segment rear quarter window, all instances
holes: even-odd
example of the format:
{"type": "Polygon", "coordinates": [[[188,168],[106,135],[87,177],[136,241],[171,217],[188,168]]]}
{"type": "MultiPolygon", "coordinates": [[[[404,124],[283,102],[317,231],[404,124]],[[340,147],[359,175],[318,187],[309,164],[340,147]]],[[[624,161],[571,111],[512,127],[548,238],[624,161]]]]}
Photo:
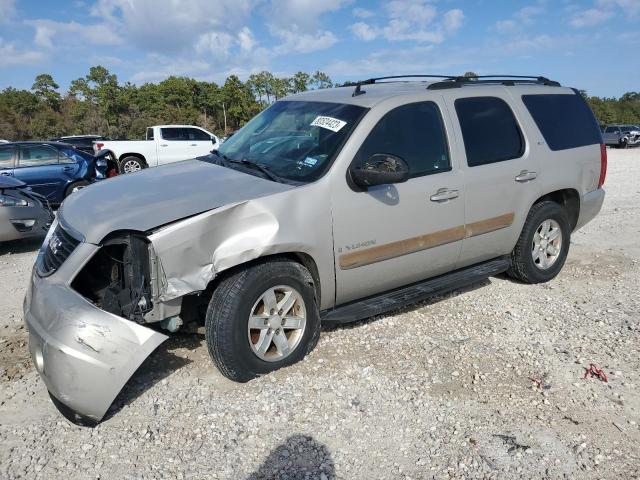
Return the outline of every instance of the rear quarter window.
{"type": "Polygon", "coordinates": [[[593,113],[584,99],[579,94],[543,94],[541,95],[523,95],[522,100],[535,122],[550,149],[554,151],[570,149],[590,145],[602,143],[602,134],[593,113]]]}
{"type": "Polygon", "coordinates": [[[455,100],[455,107],[462,133],[468,165],[472,167],[494,163],[518,158],[523,155],[525,147],[523,135],[512,111],[505,101],[496,97],[468,97],[455,100]]]}

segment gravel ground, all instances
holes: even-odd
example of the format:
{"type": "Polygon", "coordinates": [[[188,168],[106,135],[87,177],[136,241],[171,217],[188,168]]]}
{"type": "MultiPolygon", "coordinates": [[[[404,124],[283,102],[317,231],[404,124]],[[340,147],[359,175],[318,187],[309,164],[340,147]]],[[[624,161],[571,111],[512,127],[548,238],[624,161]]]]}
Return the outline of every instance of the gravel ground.
{"type": "Polygon", "coordinates": [[[104,422],[92,429],[69,424],[54,408],[44,386],[30,364],[21,317],[21,303],[38,243],[0,245],[0,478],[316,478],[612,478],[640,478],[639,314],[640,250],[640,150],[609,150],[608,194],[601,216],[573,236],[569,259],[562,273],[548,285],[526,286],[500,276],[453,295],[390,315],[323,332],[319,345],[304,362],[243,385],[223,378],[210,363],[202,336],[179,333],[163,344],[142,366],[117,399],[104,422]],[[610,381],[581,377],[591,362],[604,369],[610,381]]]}

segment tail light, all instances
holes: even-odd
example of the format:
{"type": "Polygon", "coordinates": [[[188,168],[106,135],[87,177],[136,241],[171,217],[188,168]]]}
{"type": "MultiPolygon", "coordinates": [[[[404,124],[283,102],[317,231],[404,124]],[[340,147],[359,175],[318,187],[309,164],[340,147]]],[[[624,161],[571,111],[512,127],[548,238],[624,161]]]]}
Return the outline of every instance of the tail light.
{"type": "Polygon", "coordinates": [[[601,166],[600,175],[598,183],[598,188],[602,187],[605,181],[607,169],[607,153],[605,144],[600,144],[601,156],[601,166]]]}
{"type": "Polygon", "coordinates": [[[94,150],[97,152],[101,150],[104,145],[104,143],[95,143],[94,146],[94,150]]]}

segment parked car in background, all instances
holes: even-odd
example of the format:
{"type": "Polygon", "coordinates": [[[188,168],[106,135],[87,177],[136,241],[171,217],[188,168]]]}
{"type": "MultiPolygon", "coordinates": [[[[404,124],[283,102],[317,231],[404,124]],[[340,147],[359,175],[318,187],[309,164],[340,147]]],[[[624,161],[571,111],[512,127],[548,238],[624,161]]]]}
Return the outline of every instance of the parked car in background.
{"type": "Polygon", "coordinates": [[[43,196],[52,204],[59,204],[72,193],[87,186],[94,181],[117,175],[117,166],[111,159],[97,159],[92,155],[77,149],[68,144],[56,142],[11,142],[0,145],[0,176],[12,176],[24,182],[35,192],[43,196]]]}
{"type": "Polygon", "coordinates": [[[156,166],[194,158],[208,154],[219,147],[220,141],[215,135],[197,126],[183,125],[162,125],[146,128],[146,140],[117,141],[94,141],[94,152],[105,149],[110,151],[113,159],[117,161],[120,173],[129,173],[156,166]]]}
{"type": "Polygon", "coordinates": [[[587,103],[577,91],[541,77],[528,79],[483,79],[450,78],[437,82],[368,82],[358,86],[305,92],[276,101],[209,156],[115,178],[79,192],[63,204],[38,256],[23,306],[33,363],[53,397],[80,416],[99,421],[124,384],[143,361],[167,337],[158,330],[176,331],[183,322],[198,321],[205,324],[205,337],[212,360],[225,376],[241,383],[299,361],[316,346],[322,325],[357,321],[474,284],[502,271],[528,285],[552,280],[563,269],[573,234],[598,214],[605,196],[606,152],[599,127],[587,103]]]}
{"type": "Polygon", "coordinates": [[[627,147],[640,145],[640,127],[633,125],[608,125],[603,132],[603,138],[606,145],[621,148],[627,148],[627,147]]]}
{"type": "Polygon", "coordinates": [[[54,216],[46,199],[33,191],[23,182],[15,178],[7,176],[0,176],[0,242],[40,236],[44,236],[53,220],[54,216]]]}
{"type": "Polygon", "coordinates": [[[94,153],[93,145],[95,141],[109,140],[109,138],[104,136],[96,135],[77,135],[75,136],[64,136],[56,138],[51,139],[51,141],[66,143],[71,145],[75,148],[86,152],[90,154],[94,153]]]}
{"type": "Polygon", "coordinates": [[[9,143],[9,141],[4,139],[0,139],[0,143],[9,143]]]}

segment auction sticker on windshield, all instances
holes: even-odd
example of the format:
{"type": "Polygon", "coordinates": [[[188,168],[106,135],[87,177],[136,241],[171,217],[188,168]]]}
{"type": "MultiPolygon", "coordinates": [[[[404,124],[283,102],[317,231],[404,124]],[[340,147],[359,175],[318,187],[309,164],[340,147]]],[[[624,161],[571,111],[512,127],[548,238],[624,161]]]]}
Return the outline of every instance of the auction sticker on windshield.
{"type": "Polygon", "coordinates": [[[337,132],[346,125],[347,122],[335,118],[324,116],[317,116],[314,120],[309,126],[316,126],[330,130],[334,132],[337,132]]]}

